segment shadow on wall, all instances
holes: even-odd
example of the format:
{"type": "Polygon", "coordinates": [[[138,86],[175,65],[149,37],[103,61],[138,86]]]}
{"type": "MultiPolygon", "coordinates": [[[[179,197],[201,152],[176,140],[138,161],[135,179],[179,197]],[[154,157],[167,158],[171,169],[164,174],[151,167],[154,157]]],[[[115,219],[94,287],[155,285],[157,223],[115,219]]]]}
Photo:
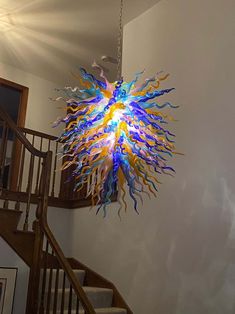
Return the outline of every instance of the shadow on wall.
{"type": "MultiPolygon", "coordinates": [[[[179,198],[175,198],[175,205],[170,210],[166,203],[165,211],[158,219],[155,238],[157,254],[154,260],[156,261],[154,278],[158,281],[156,286],[160,289],[157,294],[159,296],[153,308],[153,313],[164,310],[164,313],[174,314],[177,313],[207,313],[219,311],[215,313],[232,313],[232,306],[234,309],[234,301],[229,300],[235,284],[235,277],[230,275],[234,270],[235,255],[234,246],[235,245],[233,219],[233,207],[235,203],[235,199],[232,200],[231,193],[225,181],[222,178],[217,185],[218,192],[216,195],[209,186],[203,186],[203,184],[185,184],[179,198]]],[[[151,246],[153,249],[154,245],[152,242],[151,246]]],[[[154,264],[152,268],[154,271],[154,264]]]]}
{"type": "Polygon", "coordinates": [[[74,211],[73,228],[74,232],[73,249],[75,256],[106,276],[116,284],[127,299],[135,313],[144,313],[147,305],[149,313],[159,313],[176,314],[233,313],[235,306],[233,294],[235,283],[235,227],[234,210],[235,200],[231,188],[223,178],[218,179],[215,173],[211,178],[212,182],[217,180],[216,190],[208,183],[203,185],[199,178],[194,183],[185,176],[178,185],[175,179],[169,180],[162,189],[158,201],[153,200],[145,202],[145,207],[141,209],[141,216],[132,213],[124,214],[121,223],[117,216],[117,205],[113,204],[108,218],[96,217],[94,212],[88,214],[88,209],[74,211]],[[168,191],[174,191],[169,198],[168,191]]]}
{"type": "MultiPolygon", "coordinates": [[[[235,206],[234,185],[234,175],[228,165],[232,165],[235,157],[232,150],[230,154],[226,153],[226,142],[227,132],[219,134],[219,138],[214,139],[217,129],[217,122],[221,120],[219,111],[214,114],[214,122],[207,128],[207,119],[213,109],[209,106],[204,112],[204,118],[201,117],[201,109],[191,114],[192,107],[184,108],[181,119],[184,123],[178,124],[176,130],[178,147],[185,147],[185,156],[177,158],[174,162],[174,167],[178,170],[175,178],[164,178],[164,184],[160,186],[160,191],[157,199],[146,199],[140,210],[140,216],[134,214],[132,201],[128,199],[128,211],[126,215],[123,211],[121,223],[117,214],[118,204],[112,204],[106,219],[95,215],[95,210],[90,213],[87,208],[78,210],[73,212],[73,254],[79,259],[84,261],[93,268],[112,280],[117,285],[132,308],[135,314],[151,313],[182,314],[206,314],[210,313],[219,314],[232,314],[235,309],[234,291],[235,283],[235,223],[234,210],[235,206]],[[197,122],[200,121],[200,130],[197,122]]],[[[210,100],[210,104],[220,103],[222,99],[215,95],[210,100]]],[[[232,114],[229,121],[223,123],[232,125],[232,114]]],[[[190,97],[186,102],[190,104],[190,97]]],[[[191,105],[197,107],[197,103],[191,105]]]]}

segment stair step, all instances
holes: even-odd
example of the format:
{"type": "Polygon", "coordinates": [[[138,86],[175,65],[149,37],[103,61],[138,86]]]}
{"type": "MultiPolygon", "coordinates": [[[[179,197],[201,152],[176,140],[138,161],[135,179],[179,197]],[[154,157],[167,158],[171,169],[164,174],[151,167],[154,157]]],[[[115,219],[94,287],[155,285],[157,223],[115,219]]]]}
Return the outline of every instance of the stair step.
{"type": "MultiPolygon", "coordinates": [[[[35,233],[32,231],[15,230],[13,233],[18,237],[16,238],[21,238],[24,243],[28,242],[27,241],[31,243],[31,245],[35,242],[33,242],[35,238],[35,233]]],[[[31,250],[33,247],[32,245],[31,250]]]]}
{"type": "MultiPolygon", "coordinates": [[[[94,311],[98,314],[125,314],[128,312],[124,309],[111,307],[112,308],[103,308],[97,309],[94,311]]],[[[84,310],[82,310],[78,312],[80,313],[78,314],[83,314],[85,313],[84,310]]],[[[72,311],[72,314],[75,314],[75,312],[73,313],[72,311]]]]}
{"type": "Polygon", "coordinates": [[[106,288],[88,287],[83,287],[83,288],[94,308],[100,308],[111,307],[112,305],[113,294],[113,290],[111,289],[106,288]]]}
{"type": "MultiPolygon", "coordinates": [[[[83,285],[85,276],[85,270],[75,269],[73,270],[79,281],[81,285],[83,285]]],[[[64,273],[63,269],[61,269],[59,270],[58,283],[58,287],[60,290],[63,286],[63,281],[64,273]]],[[[55,287],[56,275],[57,270],[56,269],[52,269],[52,285],[53,289],[55,287]]],[[[47,269],[47,273],[46,278],[47,278],[46,291],[48,290],[48,284],[50,273],[50,269],[47,269]]],[[[67,279],[65,282],[65,287],[67,288],[71,287],[67,279]]]]}
{"type": "Polygon", "coordinates": [[[32,265],[33,259],[33,250],[35,237],[34,233],[25,233],[16,231],[22,212],[21,211],[6,209],[0,209],[0,235],[25,262],[28,265],[32,265]]]}
{"type": "MultiPolygon", "coordinates": [[[[96,314],[127,314],[127,311],[125,309],[119,308],[112,307],[108,308],[103,308],[95,309],[96,314]]],[[[80,309],[78,314],[85,314],[85,311],[80,309]]],[[[77,312],[75,311],[71,311],[71,314],[77,314],[77,312]]],[[[60,314],[61,312],[62,311],[57,311],[57,314],[60,314]]],[[[53,311],[51,311],[50,314],[53,314],[53,311]]],[[[66,310],[65,311],[66,313],[66,310]]]]}
{"type": "Polygon", "coordinates": [[[15,230],[14,233],[19,234],[32,236],[33,235],[34,237],[35,233],[33,231],[19,230],[15,230]]]}
{"type": "Polygon", "coordinates": [[[9,229],[10,227],[12,231],[13,230],[17,228],[22,212],[22,211],[13,210],[0,208],[0,224],[1,228],[3,228],[7,227],[9,229]]]}
{"type": "Polygon", "coordinates": [[[11,212],[9,213],[14,214],[21,215],[22,213],[22,211],[18,210],[10,209],[0,208],[0,211],[8,213],[11,212]]]}
{"type": "MultiPolygon", "coordinates": [[[[112,289],[93,287],[83,287],[83,289],[87,295],[91,303],[95,309],[106,308],[110,308],[112,305],[113,294],[113,290],[112,289]]],[[[65,308],[69,307],[68,306],[68,304],[70,289],[66,287],[65,292],[64,300],[65,308]]],[[[57,306],[58,310],[61,303],[62,293],[63,289],[58,289],[57,302],[57,306]]],[[[73,292],[72,299],[72,310],[76,309],[77,298],[75,294],[73,292]]],[[[51,291],[51,309],[53,308],[54,292],[53,288],[51,291]]],[[[82,307],[80,303],[80,310],[82,310],[82,307]]]]}

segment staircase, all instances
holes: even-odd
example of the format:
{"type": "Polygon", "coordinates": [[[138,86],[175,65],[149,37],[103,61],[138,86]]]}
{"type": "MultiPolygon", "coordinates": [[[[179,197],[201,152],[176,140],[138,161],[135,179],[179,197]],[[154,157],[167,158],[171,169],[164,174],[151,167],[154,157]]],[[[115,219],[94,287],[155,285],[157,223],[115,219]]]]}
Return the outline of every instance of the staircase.
{"type": "Polygon", "coordinates": [[[26,314],[60,314],[64,313],[73,314],[133,314],[121,295],[113,284],[89,268],[73,258],[66,258],[63,253],[48,225],[47,216],[48,198],[51,180],[54,176],[52,170],[52,151],[43,152],[35,148],[27,139],[20,129],[19,130],[9,116],[0,108],[1,134],[0,159],[0,196],[2,204],[0,210],[0,235],[24,261],[30,268],[26,314]],[[10,146],[13,147],[9,175],[6,181],[5,172],[8,148],[9,138],[14,139],[10,146]],[[34,214],[33,223],[29,222],[34,214]],[[17,151],[18,159],[14,157],[17,151]],[[26,158],[26,151],[29,156],[26,158]]]}
{"type": "Polygon", "coordinates": [[[32,252],[32,248],[35,240],[35,236],[34,232],[18,230],[17,229],[18,224],[22,214],[22,212],[20,211],[5,209],[0,209],[0,236],[5,240],[24,261],[27,265],[31,266],[33,256],[32,252]]]}
{"type": "MultiPolygon", "coordinates": [[[[125,309],[112,307],[113,293],[113,289],[92,287],[88,286],[84,286],[84,281],[86,274],[84,270],[74,269],[74,272],[78,279],[92,305],[95,309],[96,313],[109,314],[126,314],[127,312],[125,309]]],[[[61,313],[61,303],[64,302],[65,308],[65,312],[68,311],[69,306],[70,290],[69,283],[65,281],[65,285],[63,287],[63,277],[64,275],[62,270],[57,271],[56,269],[52,269],[54,279],[52,282],[53,289],[52,290],[52,295],[50,307],[50,313],[61,313]],[[57,295],[56,306],[54,306],[55,296],[55,291],[57,295]],[[58,282],[55,281],[58,280],[58,282]]],[[[82,307],[77,304],[77,298],[75,294],[71,294],[72,299],[71,304],[71,312],[75,314],[78,306],[79,308],[79,314],[85,313],[82,307]]],[[[52,271],[48,269],[48,275],[52,271]]]]}

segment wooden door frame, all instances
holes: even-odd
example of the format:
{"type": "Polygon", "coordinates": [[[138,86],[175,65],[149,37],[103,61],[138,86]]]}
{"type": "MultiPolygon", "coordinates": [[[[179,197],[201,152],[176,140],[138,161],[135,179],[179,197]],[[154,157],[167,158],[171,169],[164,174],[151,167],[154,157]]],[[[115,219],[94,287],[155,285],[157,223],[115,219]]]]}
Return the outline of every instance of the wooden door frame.
{"type": "MultiPolygon", "coordinates": [[[[19,127],[24,127],[25,125],[26,113],[28,100],[28,96],[29,88],[27,87],[0,77],[0,85],[7,86],[5,87],[11,88],[20,92],[21,94],[19,108],[18,112],[17,125],[19,127]]],[[[21,153],[21,145],[20,143],[17,139],[13,148],[12,157],[12,166],[10,178],[10,189],[14,191],[15,190],[17,189],[17,182],[20,164],[19,160],[21,159],[19,157],[21,153]]]]}

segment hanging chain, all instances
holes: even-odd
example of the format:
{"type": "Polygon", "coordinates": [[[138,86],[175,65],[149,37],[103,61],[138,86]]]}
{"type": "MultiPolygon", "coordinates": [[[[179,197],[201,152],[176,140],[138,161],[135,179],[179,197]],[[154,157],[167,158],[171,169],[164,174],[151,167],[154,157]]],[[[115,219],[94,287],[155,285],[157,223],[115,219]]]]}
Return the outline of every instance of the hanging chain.
{"type": "Polygon", "coordinates": [[[119,33],[118,37],[117,54],[117,80],[120,80],[122,76],[122,50],[123,32],[123,18],[122,20],[123,14],[123,0],[120,0],[120,7],[119,24],[119,33]]]}

